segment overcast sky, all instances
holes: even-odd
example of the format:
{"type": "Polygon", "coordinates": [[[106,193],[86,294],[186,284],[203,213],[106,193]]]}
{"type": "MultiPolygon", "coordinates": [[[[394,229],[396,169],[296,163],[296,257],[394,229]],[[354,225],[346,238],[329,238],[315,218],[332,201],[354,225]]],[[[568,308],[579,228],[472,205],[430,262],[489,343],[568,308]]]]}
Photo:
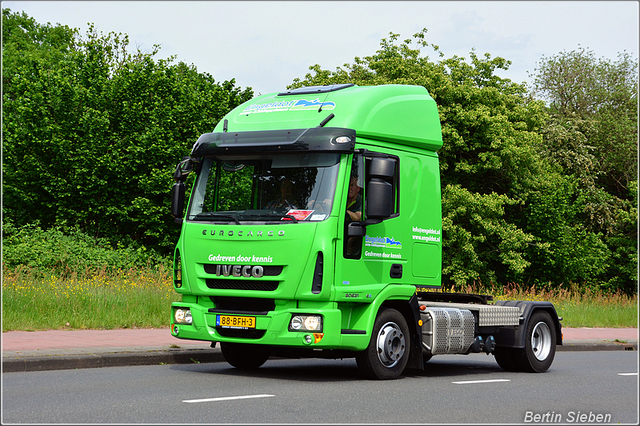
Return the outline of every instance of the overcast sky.
{"type": "MultiPolygon", "coordinates": [[[[512,61],[511,69],[498,75],[520,82],[530,82],[528,72],[533,72],[542,56],[550,56],[582,47],[592,49],[596,56],[615,60],[619,52],[627,51],[638,59],[638,29],[639,3],[635,1],[375,1],[236,1],[2,1],[2,7],[25,12],[40,23],[65,24],[85,33],[90,22],[102,33],[116,32],[128,34],[132,46],[148,51],[157,43],[162,47],[157,59],[177,54],[177,60],[196,65],[199,72],[208,72],[218,81],[236,79],[237,86],[253,88],[256,94],[283,90],[295,77],[303,79],[310,65],[318,64],[324,69],[333,70],[360,57],[371,55],[379,48],[381,39],[394,32],[403,40],[424,28],[428,29],[427,42],[439,45],[446,58],[456,55],[468,58],[473,47],[480,56],[486,52],[512,61]]],[[[432,51],[424,51],[435,59],[432,51]]]]}

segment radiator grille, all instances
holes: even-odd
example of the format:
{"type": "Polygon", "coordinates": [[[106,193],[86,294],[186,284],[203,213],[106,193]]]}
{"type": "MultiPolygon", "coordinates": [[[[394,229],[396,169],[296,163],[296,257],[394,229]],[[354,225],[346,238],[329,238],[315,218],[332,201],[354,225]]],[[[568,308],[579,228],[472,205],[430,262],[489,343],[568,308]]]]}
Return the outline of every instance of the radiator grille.
{"type": "Polygon", "coordinates": [[[217,333],[224,337],[240,338],[253,339],[258,339],[263,337],[266,331],[267,330],[261,330],[251,329],[245,330],[241,329],[221,328],[216,328],[217,333]]]}
{"type": "MultiPolygon", "coordinates": [[[[265,265],[267,266],[262,266],[263,270],[263,276],[277,276],[281,274],[284,266],[270,265],[265,265]]],[[[218,264],[203,264],[204,270],[207,274],[216,274],[218,264]]],[[[249,265],[252,267],[254,265],[249,265]]]]}
{"type": "Polygon", "coordinates": [[[273,291],[278,288],[279,282],[277,281],[247,280],[229,279],[206,279],[206,284],[209,289],[223,289],[244,290],[267,291],[273,291]]]}
{"type": "Polygon", "coordinates": [[[275,303],[274,299],[253,298],[231,297],[214,296],[210,298],[214,303],[217,311],[250,312],[254,313],[261,312],[267,313],[267,312],[275,310],[275,303]]]}

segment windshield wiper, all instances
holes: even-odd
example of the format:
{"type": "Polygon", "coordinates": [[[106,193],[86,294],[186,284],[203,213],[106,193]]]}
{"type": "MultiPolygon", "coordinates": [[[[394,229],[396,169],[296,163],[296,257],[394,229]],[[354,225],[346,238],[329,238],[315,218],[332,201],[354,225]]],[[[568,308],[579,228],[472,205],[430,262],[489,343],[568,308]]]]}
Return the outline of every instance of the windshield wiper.
{"type": "Polygon", "coordinates": [[[293,216],[286,213],[278,213],[275,212],[271,213],[264,213],[259,216],[261,216],[271,218],[277,218],[282,219],[291,220],[295,223],[298,223],[298,219],[293,216]]]}
{"type": "Polygon", "coordinates": [[[296,219],[294,216],[287,214],[286,214],[282,216],[284,217],[282,218],[287,218],[292,220],[294,223],[298,223],[297,217],[296,219]]]}
{"type": "Polygon", "coordinates": [[[206,212],[204,213],[200,213],[195,216],[194,219],[195,220],[205,219],[211,217],[218,219],[230,219],[234,221],[237,225],[240,225],[240,222],[237,216],[238,215],[227,213],[210,212],[206,212]]]}

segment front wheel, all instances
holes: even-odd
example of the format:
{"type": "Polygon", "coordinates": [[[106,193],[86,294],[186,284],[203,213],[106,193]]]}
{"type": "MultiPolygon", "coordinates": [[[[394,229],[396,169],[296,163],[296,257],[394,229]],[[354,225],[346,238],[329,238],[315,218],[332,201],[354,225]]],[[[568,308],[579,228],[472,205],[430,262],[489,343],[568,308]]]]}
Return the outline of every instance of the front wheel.
{"type": "Polygon", "coordinates": [[[226,361],[233,366],[240,369],[256,369],[263,365],[269,359],[269,352],[258,350],[252,345],[225,342],[221,342],[221,351],[226,361]]]}
{"type": "Polygon", "coordinates": [[[389,308],[383,308],[379,313],[375,321],[370,342],[367,349],[356,354],[356,363],[365,376],[372,379],[393,379],[399,377],[405,368],[408,361],[410,346],[410,339],[409,330],[405,319],[397,310],[389,308]]]}

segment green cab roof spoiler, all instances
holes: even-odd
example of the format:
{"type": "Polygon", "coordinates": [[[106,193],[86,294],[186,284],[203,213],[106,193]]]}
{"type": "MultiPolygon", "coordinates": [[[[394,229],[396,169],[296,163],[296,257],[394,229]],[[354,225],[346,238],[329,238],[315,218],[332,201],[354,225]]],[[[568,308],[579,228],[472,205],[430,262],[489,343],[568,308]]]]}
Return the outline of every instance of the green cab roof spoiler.
{"type": "MultiPolygon", "coordinates": [[[[212,133],[203,135],[194,146],[194,154],[202,155],[210,150],[213,145],[219,148],[223,146],[248,149],[250,144],[261,139],[265,135],[251,134],[244,136],[245,132],[285,131],[273,135],[288,143],[287,147],[304,149],[304,145],[314,146],[303,140],[311,137],[330,136],[320,129],[330,121],[333,129],[351,129],[358,138],[387,142],[435,151],[442,147],[441,126],[436,103],[423,86],[399,85],[361,86],[350,84],[337,84],[328,86],[311,86],[259,96],[239,106],[227,114],[218,124],[212,133]],[[230,135],[238,135],[238,143],[235,138],[230,135]],[[292,143],[286,137],[298,141],[292,143]],[[293,132],[288,137],[286,132],[293,132]],[[226,133],[230,136],[219,136],[226,133]]],[[[328,149],[330,145],[322,144],[316,148],[328,149]]],[[[267,142],[261,142],[263,148],[267,149],[267,142]]],[[[272,152],[278,148],[271,147],[272,152]]]]}

